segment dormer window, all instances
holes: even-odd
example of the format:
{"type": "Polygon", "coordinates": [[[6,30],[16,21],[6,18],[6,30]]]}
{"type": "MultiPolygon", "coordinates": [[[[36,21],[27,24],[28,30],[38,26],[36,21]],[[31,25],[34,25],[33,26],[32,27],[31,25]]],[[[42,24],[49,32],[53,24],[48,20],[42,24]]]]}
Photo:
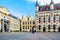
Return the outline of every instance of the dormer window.
{"type": "Polygon", "coordinates": [[[51,10],[54,10],[54,4],[51,4],[50,7],[51,10]]]}
{"type": "Polygon", "coordinates": [[[39,7],[41,12],[42,9],[42,6],[39,7]]]}
{"type": "Polygon", "coordinates": [[[45,8],[45,10],[48,10],[48,5],[46,5],[45,8]]]}
{"type": "Polygon", "coordinates": [[[50,10],[54,10],[55,6],[53,1],[51,0],[50,6],[50,10]]]}

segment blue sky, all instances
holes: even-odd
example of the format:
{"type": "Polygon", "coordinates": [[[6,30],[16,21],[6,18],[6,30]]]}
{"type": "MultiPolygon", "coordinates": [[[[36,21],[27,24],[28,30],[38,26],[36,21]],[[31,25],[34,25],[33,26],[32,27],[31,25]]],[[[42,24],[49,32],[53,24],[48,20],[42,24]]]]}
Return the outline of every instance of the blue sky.
{"type": "Polygon", "coordinates": [[[26,16],[29,12],[31,16],[35,15],[35,10],[34,12],[35,8],[35,3],[31,3],[26,1],[27,0],[0,0],[0,6],[4,6],[5,7],[9,10],[10,14],[17,16],[19,16],[21,19],[22,14],[24,16],[26,16]]]}
{"type": "MultiPolygon", "coordinates": [[[[4,6],[5,7],[9,10],[10,14],[12,14],[13,15],[21,18],[22,15],[25,16],[29,13],[32,17],[33,16],[35,15],[35,1],[37,0],[0,0],[0,6],[4,6]]],[[[44,5],[45,4],[44,1],[48,4],[51,0],[46,1],[48,0],[38,0],[39,2],[39,4],[44,5]]],[[[59,0],[55,1],[57,0],[53,0],[55,4],[56,3],[59,3],[60,1],[59,0]]]]}

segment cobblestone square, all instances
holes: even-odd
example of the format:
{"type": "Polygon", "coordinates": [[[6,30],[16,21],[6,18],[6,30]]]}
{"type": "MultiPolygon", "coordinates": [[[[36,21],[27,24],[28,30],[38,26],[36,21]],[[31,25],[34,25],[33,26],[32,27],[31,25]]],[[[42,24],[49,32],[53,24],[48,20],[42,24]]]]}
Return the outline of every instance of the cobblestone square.
{"type": "Polygon", "coordinates": [[[58,32],[39,32],[32,34],[34,33],[26,32],[15,32],[11,33],[0,33],[0,40],[60,40],[60,33],[58,32]]]}

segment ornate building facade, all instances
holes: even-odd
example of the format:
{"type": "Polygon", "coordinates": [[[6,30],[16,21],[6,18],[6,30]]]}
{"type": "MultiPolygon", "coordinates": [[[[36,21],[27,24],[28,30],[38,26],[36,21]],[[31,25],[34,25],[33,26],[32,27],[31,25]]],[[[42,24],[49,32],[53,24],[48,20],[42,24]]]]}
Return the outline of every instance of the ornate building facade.
{"type": "Polygon", "coordinates": [[[20,31],[20,23],[19,25],[20,21],[17,17],[16,17],[10,14],[9,12],[5,7],[1,6],[0,7],[0,31],[3,32],[7,32],[16,31],[20,31]]]}
{"type": "Polygon", "coordinates": [[[35,24],[35,19],[31,17],[29,15],[25,17],[23,16],[22,15],[21,24],[21,28],[23,32],[31,32],[32,31],[32,27],[33,27],[37,26],[35,24]]]}
{"type": "Polygon", "coordinates": [[[36,31],[47,32],[60,32],[60,4],[53,4],[55,3],[51,0],[51,1],[50,5],[45,4],[47,5],[40,5],[40,7],[37,0],[36,2],[36,7],[35,5],[36,9],[36,31]]]}

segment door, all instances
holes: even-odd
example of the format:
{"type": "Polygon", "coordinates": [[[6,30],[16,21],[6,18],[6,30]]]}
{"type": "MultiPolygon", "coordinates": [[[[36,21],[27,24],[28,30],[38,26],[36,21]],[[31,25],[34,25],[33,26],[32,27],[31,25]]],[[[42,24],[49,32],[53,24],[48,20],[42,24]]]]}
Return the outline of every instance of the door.
{"type": "Polygon", "coordinates": [[[58,29],[58,32],[60,32],[60,26],[58,29]]]}
{"type": "Polygon", "coordinates": [[[6,33],[7,31],[7,26],[8,25],[4,24],[4,29],[6,33]]]}
{"type": "Polygon", "coordinates": [[[47,31],[46,30],[45,26],[44,28],[43,26],[43,32],[47,31]]]}

